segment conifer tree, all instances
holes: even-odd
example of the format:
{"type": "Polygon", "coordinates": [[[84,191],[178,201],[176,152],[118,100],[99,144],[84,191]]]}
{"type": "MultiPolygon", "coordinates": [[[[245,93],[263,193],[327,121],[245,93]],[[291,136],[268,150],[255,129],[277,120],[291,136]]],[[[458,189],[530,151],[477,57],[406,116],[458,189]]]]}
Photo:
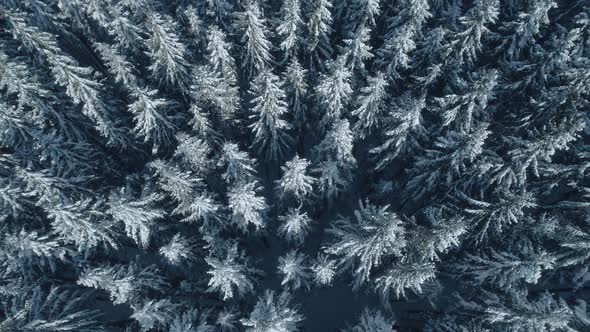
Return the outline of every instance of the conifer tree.
{"type": "Polygon", "coordinates": [[[249,265],[245,259],[244,254],[239,252],[237,246],[232,246],[227,249],[225,257],[216,258],[214,257],[208,257],[205,259],[211,270],[207,272],[211,277],[208,284],[209,285],[208,292],[217,291],[223,295],[223,299],[233,298],[236,295],[242,296],[253,291],[256,280],[255,277],[260,272],[249,265]]]}
{"type": "Polygon", "coordinates": [[[400,256],[405,245],[405,231],[401,222],[395,214],[387,211],[388,207],[382,207],[360,202],[360,209],[355,211],[355,222],[345,219],[337,221],[329,231],[338,240],[325,248],[326,252],[340,257],[340,265],[353,269],[354,284],[357,287],[369,280],[372,270],[378,267],[386,256],[400,256]]]}
{"type": "Polygon", "coordinates": [[[309,277],[308,268],[306,265],[306,258],[304,254],[299,253],[296,251],[291,251],[285,255],[279,258],[278,272],[283,275],[282,285],[286,285],[295,290],[303,287],[309,289],[309,277]]]}
{"type": "Polygon", "coordinates": [[[305,102],[307,93],[309,88],[306,79],[307,72],[295,58],[287,65],[285,76],[285,93],[286,91],[289,107],[292,109],[294,124],[299,130],[301,132],[306,124],[307,115],[306,114],[307,107],[305,102]]]}
{"type": "Polygon", "coordinates": [[[247,77],[252,77],[263,70],[268,69],[273,60],[271,53],[272,45],[269,39],[270,31],[266,25],[267,23],[262,14],[261,9],[257,1],[250,0],[243,3],[243,11],[238,13],[235,24],[237,29],[242,34],[241,41],[244,45],[246,51],[242,55],[243,66],[247,77]]]}
{"type": "Polygon", "coordinates": [[[299,31],[301,31],[303,27],[303,21],[301,15],[301,0],[290,0],[284,2],[281,6],[278,19],[279,23],[276,29],[278,35],[282,40],[280,44],[280,47],[284,54],[284,58],[288,59],[297,55],[298,48],[300,43],[299,39],[300,35],[299,31]]]}
{"type": "Polygon", "coordinates": [[[301,209],[289,208],[285,215],[279,216],[278,220],[282,222],[278,230],[279,234],[287,240],[287,241],[301,244],[304,240],[310,230],[311,226],[310,224],[312,221],[306,213],[301,211],[301,209]]]}
{"type": "Polygon", "coordinates": [[[329,59],[332,55],[333,49],[330,42],[330,36],[332,32],[332,15],[331,10],[333,6],[332,2],[329,0],[309,0],[306,24],[307,26],[307,34],[308,36],[306,42],[307,53],[309,54],[309,61],[316,66],[322,64],[325,59],[329,59]]]}
{"type": "Polygon", "coordinates": [[[350,83],[351,72],[346,68],[343,61],[335,61],[330,67],[331,72],[326,75],[321,75],[317,88],[317,96],[321,105],[322,105],[324,114],[321,120],[320,124],[324,129],[340,118],[352,94],[352,89],[350,83]]]}
{"type": "Polygon", "coordinates": [[[359,136],[363,137],[370,133],[371,129],[375,127],[385,107],[385,103],[387,83],[383,74],[379,73],[374,77],[369,77],[367,80],[367,86],[362,88],[361,89],[362,96],[358,100],[356,108],[351,114],[358,117],[358,121],[354,125],[353,129],[359,132],[359,136]]]}
{"type": "Polygon", "coordinates": [[[277,187],[276,189],[280,198],[285,199],[288,197],[292,197],[300,204],[306,201],[312,194],[313,185],[316,179],[306,174],[307,170],[311,163],[296,156],[291,160],[286,162],[285,165],[281,167],[283,174],[281,178],[277,181],[277,187]]]}
{"type": "Polygon", "coordinates": [[[179,88],[181,92],[185,93],[189,90],[187,82],[189,73],[186,62],[187,59],[185,47],[180,41],[174,30],[175,26],[174,22],[168,17],[157,14],[151,14],[147,24],[150,34],[147,44],[150,50],[149,55],[153,62],[149,68],[158,79],[161,84],[165,83],[179,88]]]}
{"type": "Polygon", "coordinates": [[[254,97],[252,101],[253,108],[252,109],[253,114],[249,117],[256,122],[250,125],[254,134],[254,145],[258,147],[258,152],[266,159],[276,160],[282,158],[290,147],[292,139],[287,132],[292,126],[283,118],[287,110],[286,95],[277,76],[267,70],[263,70],[254,80],[250,92],[254,97]]]}
{"type": "Polygon", "coordinates": [[[394,321],[387,318],[381,311],[377,310],[373,310],[365,309],[362,313],[357,324],[353,327],[346,331],[355,332],[370,332],[391,331],[396,332],[393,329],[394,321]]]}
{"type": "Polygon", "coordinates": [[[208,29],[207,36],[207,44],[208,60],[213,69],[218,72],[221,73],[226,80],[231,83],[236,83],[237,77],[235,60],[231,54],[231,45],[227,40],[227,36],[220,28],[215,25],[211,25],[208,29]]]}
{"type": "Polygon", "coordinates": [[[260,189],[254,181],[237,186],[228,193],[228,206],[232,213],[232,219],[240,229],[247,231],[248,225],[252,224],[257,230],[265,227],[264,215],[268,207],[264,198],[257,195],[257,193],[260,189]]]}
{"type": "Polygon", "coordinates": [[[242,324],[247,327],[246,331],[251,332],[260,332],[283,331],[288,332],[297,331],[300,324],[303,319],[303,315],[299,314],[297,309],[291,308],[290,303],[290,296],[286,293],[277,296],[273,291],[267,291],[264,295],[260,297],[249,317],[241,320],[242,324]]]}

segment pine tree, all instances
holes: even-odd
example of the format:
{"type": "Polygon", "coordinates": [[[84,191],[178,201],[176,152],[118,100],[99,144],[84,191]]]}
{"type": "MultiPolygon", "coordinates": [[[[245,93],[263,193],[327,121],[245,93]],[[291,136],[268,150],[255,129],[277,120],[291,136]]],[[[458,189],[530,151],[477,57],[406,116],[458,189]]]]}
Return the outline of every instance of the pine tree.
{"type": "Polygon", "coordinates": [[[161,328],[167,325],[166,323],[172,319],[174,307],[168,298],[163,300],[149,300],[142,304],[133,307],[134,313],[130,317],[137,321],[143,330],[149,330],[153,328],[161,328]]]}
{"type": "Polygon", "coordinates": [[[129,85],[133,86],[137,80],[137,77],[133,66],[119,51],[115,45],[110,45],[106,43],[97,43],[95,47],[104,61],[110,72],[114,77],[116,81],[125,85],[129,85]]]}
{"type": "Polygon", "coordinates": [[[448,95],[442,98],[435,99],[441,109],[444,126],[453,125],[454,129],[469,132],[476,121],[489,121],[489,115],[487,115],[486,108],[489,100],[493,98],[493,90],[496,84],[497,74],[494,70],[478,74],[473,82],[467,86],[468,92],[464,95],[448,95]]]}
{"type": "Polygon", "coordinates": [[[333,52],[330,42],[330,36],[332,32],[332,16],[330,11],[333,6],[331,0],[309,0],[307,18],[307,32],[308,36],[306,41],[307,47],[307,51],[310,56],[310,61],[316,65],[321,64],[323,60],[331,58],[332,50],[333,52]]]}
{"type": "Polygon", "coordinates": [[[175,127],[168,114],[171,110],[172,106],[169,102],[162,98],[155,99],[154,97],[157,93],[156,89],[149,91],[137,88],[131,95],[136,99],[129,107],[129,111],[134,114],[135,126],[134,130],[137,135],[144,138],[145,141],[153,141],[155,151],[161,146],[169,145],[174,133],[175,127]]]}
{"type": "Polygon", "coordinates": [[[341,165],[351,167],[356,164],[356,160],[353,155],[354,141],[353,135],[351,131],[350,125],[348,120],[340,120],[335,122],[331,129],[326,134],[321,142],[314,147],[314,152],[318,160],[332,159],[336,161],[341,165]]]}
{"type": "Polygon", "coordinates": [[[310,165],[310,162],[297,156],[296,156],[291,160],[286,162],[285,165],[281,167],[283,174],[281,178],[276,182],[277,184],[276,190],[280,198],[284,200],[293,197],[300,205],[312,196],[313,185],[316,179],[306,174],[307,169],[310,165]]]}
{"type": "Polygon", "coordinates": [[[160,255],[164,256],[171,264],[178,264],[187,261],[193,260],[193,247],[189,241],[184,237],[179,234],[175,234],[168,244],[160,248],[159,251],[160,255]]]}
{"type": "Polygon", "coordinates": [[[212,163],[207,157],[211,155],[211,147],[209,143],[199,137],[193,136],[181,132],[176,135],[176,139],[178,142],[174,155],[181,158],[184,162],[188,163],[193,171],[197,174],[204,175],[212,169],[212,163]]]}
{"type": "Polygon", "coordinates": [[[486,25],[495,23],[499,13],[499,1],[495,0],[483,0],[475,2],[473,7],[463,16],[458,19],[464,30],[454,34],[451,38],[449,45],[451,59],[459,65],[465,63],[472,65],[475,61],[479,52],[482,48],[482,36],[490,32],[486,25]]]}
{"type": "Polygon", "coordinates": [[[51,208],[48,213],[54,233],[58,235],[67,241],[72,241],[78,246],[78,250],[82,252],[100,245],[106,248],[117,248],[118,244],[117,237],[112,227],[108,227],[107,218],[101,206],[104,202],[93,202],[90,198],[73,203],[67,204],[59,204],[51,208]]]}
{"type": "Polygon", "coordinates": [[[280,47],[284,54],[284,58],[288,59],[297,55],[298,48],[300,43],[298,33],[303,27],[303,21],[301,15],[301,4],[300,0],[290,0],[284,2],[281,6],[278,19],[279,23],[276,29],[278,35],[282,40],[280,44],[280,47]]]}
{"type": "Polygon", "coordinates": [[[488,299],[485,305],[476,305],[477,309],[482,311],[483,314],[482,319],[487,323],[495,327],[512,331],[516,331],[524,329],[554,331],[569,329],[570,322],[573,318],[573,313],[563,299],[559,298],[555,299],[549,293],[543,293],[535,299],[528,300],[526,293],[511,293],[507,299],[503,299],[497,296],[488,294],[488,299]]]}
{"type": "Polygon", "coordinates": [[[285,215],[278,216],[278,220],[282,222],[278,230],[279,234],[287,240],[287,241],[297,243],[295,244],[300,244],[304,242],[304,240],[311,228],[310,224],[312,221],[309,217],[306,212],[302,212],[299,207],[298,209],[293,208],[289,208],[285,215]]]}
{"type": "Polygon", "coordinates": [[[250,125],[254,134],[254,140],[253,144],[258,147],[258,152],[267,159],[275,160],[283,157],[289,148],[292,140],[287,132],[292,126],[283,118],[287,110],[286,96],[278,78],[272,72],[264,70],[254,79],[250,92],[254,97],[252,100],[252,111],[254,114],[250,115],[250,119],[256,121],[250,125]]]}
{"type": "Polygon", "coordinates": [[[247,182],[246,183],[255,178],[256,169],[254,169],[255,165],[255,160],[249,156],[247,152],[241,151],[238,144],[226,142],[222,148],[221,154],[218,165],[221,166],[225,166],[226,171],[222,175],[225,181],[231,183],[242,182],[240,183],[247,182]]]}
{"type": "Polygon", "coordinates": [[[383,332],[387,331],[396,332],[393,328],[394,322],[386,317],[381,311],[377,310],[373,310],[365,309],[360,316],[358,324],[351,328],[346,331],[353,332],[383,332]]]}
{"type": "Polygon", "coordinates": [[[518,13],[516,20],[511,22],[507,22],[501,29],[508,37],[503,41],[502,46],[507,48],[506,53],[507,59],[512,60],[520,58],[521,54],[526,53],[531,44],[539,33],[541,25],[549,23],[548,11],[558,6],[553,0],[541,0],[530,3],[523,12],[518,13]]]}
{"type": "Polygon", "coordinates": [[[309,277],[310,277],[306,263],[306,256],[294,250],[287,253],[285,256],[279,257],[278,272],[284,276],[280,285],[287,285],[290,289],[296,290],[303,287],[309,290],[309,277]]]}
{"type": "Polygon", "coordinates": [[[212,68],[223,76],[228,82],[233,84],[236,83],[237,77],[235,61],[231,54],[231,45],[227,40],[227,36],[220,28],[215,25],[211,25],[208,29],[207,34],[207,51],[209,55],[208,60],[212,68]]]}
{"type": "Polygon", "coordinates": [[[256,230],[258,230],[265,227],[264,216],[268,207],[264,198],[256,194],[261,189],[253,182],[234,187],[228,194],[228,205],[232,213],[232,219],[242,231],[248,231],[248,225],[252,224],[256,230]]]}
{"type": "Polygon", "coordinates": [[[267,70],[273,61],[271,53],[272,45],[269,39],[270,32],[266,26],[267,21],[263,18],[261,10],[257,2],[253,1],[247,1],[243,4],[244,10],[238,13],[235,24],[237,29],[242,35],[241,41],[244,45],[246,51],[243,54],[243,65],[247,77],[251,77],[264,70],[267,70]]]}
{"type": "Polygon", "coordinates": [[[392,292],[396,298],[407,296],[405,291],[410,290],[419,294],[422,290],[422,284],[435,278],[436,269],[433,263],[429,262],[403,262],[392,266],[382,275],[376,278],[376,289],[384,300],[388,302],[392,292]]]}
{"type": "Polygon", "coordinates": [[[366,66],[365,63],[373,57],[372,48],[368,43],[370,39],[370,31],[367,27],[362,27],[354,33],[349,34],[347,38],[343,40],[344,45],[339,56],[340,58],[344,58],[347,63],[349,63],[349,70],[353,73],[365,74],[366,70],[366,66]]]}
{"type": "Polygon", "coordinates": [[[148,247],[154,231],[157,226],[155,221],[164,217],[164,211],[153,207],[160,197],[154,194],[138,199],[134,199],[128,191],[123,190],[115,191],[109,196],[109,212],[115,221],[123,223],[127,234],[131,238],[139,245],[144,247],[148,247]]]}
{"type": "Polygon", "coordinates": [[[95,122],[100,133],[108,139],[110,144],[114,145],[123,146],[127,144],[127,139],[115,121],[110,107],[101,99],[103,85],[91,78],[92,68],[79,66],[76,60],[62,51],[59,47],[55,36],[47,32],[42,31],[36,27],[28,25],[23,14],[14,10],[9,17],[10,30],[14,37],[21,42],[24,47],[41,61],[45,61],[50,67],[55,82],[66,89],[66,93],[74,103],[81,103],[83,112],[95,122]]]}
{"type": "Polygon", "coordinates": [[[315,146],[313,151],[316,156],[318,166],[314,169],[314,173],[318,174],[319,189],[330,203],[339,195],[347,190],[353,177],[352,171],[356,166],[356,160],[352,153],[354,143],[352,134],[348,120],[339,120],[325,136],[319,144],[315,146]]]}
{"type": "Polygon", "coordinates": [[[222,330],[223,331],[233,331],[238,330],[236,326],[238,323],[237,313],[235,311],[231,310],[222,310],[218,315],[218,317],[216,321],[216,325],[218,325],[222,330]]]}
{"type": "Polygon", "coordinates": [[[323,107],[324,114],[320,123],[323,129],[325,128],[340,118],[351,96],[352,90],[350,83],[351,72],[345,67],[343,61],[337,61],[330,66],[331,70],[329,74],[322,74],[320,78],[318,86],[316,87],[317,93],[317,97],[320,103],[323,107]]]}
{"type": "Polygon", "coordinates": [[[380,0],[354,0],[350,1],[349,8],[349,12],[348,17],[350,24],[348,25],[351,31],[355,30],[360,26],[375,26],[375,19],[380,13],[380,0]]]}
{"type": "Polygon", "coordinates": [[[132,264],[127,266],[121,265],[88,269],[81,274],[77,282],[80,285],[104,290],[108,292],[114,304],[129,303],[136,303],[137,300],[141,299],[141,295],[151,289],[156,290],[163,290],[167,285],[165,279],[160,275],[160,271],[153,265],[143,268],[135,264],[132,264]]]}
{"type": "Polygon", "coordinates": [[[382,73],[378,73],[376,76],[368,78],[366,87],[361,88],[362,95],[358,100],[356,109],[351,113],[359,119],[353,126],[353,130],[359,133],[359,136],[362,138],[369,134],[373,128],[377,126],[378,121],[385,107],[386,92],[387,84],[385,77],[382,73]]]}
{"type": "Polygon", "coordinates": [[[214,331],[214,326],[208,323],[207,320],[209,317],[210,313],[206,311],[199,312],[195,309],[190,309],[180,314],[176,315],[176,316],[170,325],[170,332],[183,332],[188,330],[195,329],[198,331],[214,331]]]}
{"type": "Polygon", "coordinates": [[[301,321],[303,321],[303,317],[297,310],[290,307],[290,298],[286,292],[277,297],[273,291],[266,291],[264,295],[260,297],[256,305],[250,314],[249,318],[241,320],[242,324],[247,327],[246,331],[251,332],[262,332],[283,331],[288,332],[297,331],[301,321]]]}
{"type": "Polygon", "coordinates": [[[161,84],[166,84],[179,88],[182,93],[188,93],[188,77],[190,73],[186,63],[186,48],[180,41],[175,31],[175,23],[168,17],[154,13],[150,15],[150,19],[147,22],[150,36],[146,43],[149,49],[149,55],[153,63],[151,64],[149,68],[161,84]]]}
{"type": "Polygon", "coordinates": [[[412,243],[415,255],[427,260],[440,260],[442,255],[454,248],[459,247],[468,230],[466,221],[458,215],[448,215],[451,213],[445,212],[439,208],[427,207],[424,212],[426,224],[424,225],[419,224],[414,228],[409,231],[408,242],[412,243]]]}
{"type": "Polygon", "coordinates": [[[476,200],[468,197],[463,194],[459,194],[471,207],[464,210],[471,218],[476,225],[477,235],[481,240],[489,230],[499,233],[508,225],[520,222],[525,214],[525,209],[535,207],[536,205],[534,197],[531,193],[524,192],[520,193],[512,193],[508,192],[498,196],[498,201],[491,203],[476,200]]]}
{"type": "Polygon", "coordinates": [[[416,47],[416,39],[426,22],[431,16],[429,2],[424,0],[406,0],[403,4],[398,15],[390,20],[383,44],[377,52],[378,58],[376,61],[383,70],[392,78],[399,78],[401,71],[410,67],[410,52],[414,51],[416,47]]]}
{"type": "Polygon", "coordinates": [[[52,272],[57,270],[59,261],[67,261],[67,255],[72,253],[61,247],[59,241],[52,237],[45,235],[39,235],[37,231],[27,232],[23,229],[17,232],[5,234],[3,244],[0,248],[0,255],[3,259],[3,266],[8,273],[18,273],[28,278],[33,277],[35,267],[43,267],[48,266],[52,272]]]}
{"type": "Polygon", "coordinates": [[[547,252],[528,249],[518,253],[493,251],[489,254],[473,255],[469,255],[461,262],[457,266],[462,276],[469,276],[475,279],[476,283],[481,284],[488,282],[492,282],[501,287],[509,287],[521,280],[530,283],[537,283],[543,270],[551,269],[555,262],[555,257],[547,252]]]}
{"type": "Polygon", "coordinates": [[[360,209],[355,211],[355,221],[345,219],[337,220],[329,231],[337,240],[324,248],[325,252],[339,257],[341,266],[352,268],[355,287],[358,287],[369,280],[372,270],[380,266],[382,261],[385,257],[400,256],[406,244],[405,239],[405,231],[400,220],[396,214],[387,211],[388,206],[380,207],[367,203],[360,202],[360,209]]]}
{"type": "Polygon", "coordinates": [[[425,156],[419,158],[415,163],[415,168],[410,171],[414,176],[407,184],[408,194],[417,199],[426,193],[431,192],[438,188],[442,191],[447,190],[451,187],[453,179],[461,176],[467,169],[469,164],[473,162],[484,150],[484,144],[486,139],[490,133],[487,129],[487,124],[484,123],[470,133],[466,134],[451,131],[444,137],[439,137],[434,144],[435,149],[427,150],[425,156]]]}
{"type": "Polygon", "coordinates": [[[308,85],[306,81],[307,70],[303,68],[299,62],[295,58],[287,65],[285,76],[285,93],[286,91],[289,107],[292,109],[294,124],[301,132],[306,122],[307,117],[306,113],[307,107],[305,103],[307,91],[308,91],[308,85]]]}
{"type": "Polygon", "coordinates": [[[238,89],[235,84],[234,78],[230,74],[226,74],[213,71],[208,67],[203,66],[195,68],[194,75],[199,78],[191,88],[193,96],[197,106],[201,108],[213,107],[221,120],[232,120],[239,108],[239,103],[240,99],[238,89]],[[229,78],[225,76],[223,75],[229,75],[229,78]]]}
{"type": "Polygon", "coordinates": [[[40,286],[33,289],[25,289],[23,293],[28,295],[24,297],[16,297],[2,310],[6,318],[0,324],[0,328],[7,330],[32,331],[78,331],[83,330],[91,332],[104,330],[104,326],[99,322],[100,314],[98,310],[84,309],[89,298],[88,295],[82,292],[59,287],[52,287],[49,292],[44,292],[40,286]]]}
{"type": "Polygon", "coordinates": [[[311,267],[315,283],[323,286],[331,284],[336,274],[336,265],[335,261],[330,261],[326,255],[318,254],[318,258],[314,260],[314,263],[311,267]]]}
{"type": "Polygon", "coordinates": [[[181,206],[186,206],[191,204],[192,196],[197,188],[201,186],[202,182],[202,179],[193,175],[191,171],[185,171],[181,169],[176,165],[160,160],[155,160],[149,164],[149,167],[154,170],[154,172],[157,177],[159,188],[172,198],[181,206]]]}
{"type": "Polygon", "coordinates": [[[209,285],[208,292],[220,292],[224,300],[234,297],[235,295],[243,296],[253,291],[256,280],[256,275],[260,274],[260,271],[250,266],[249,262],[245,260],[244,254],[239,252],[237,246],[232,246],[227,248],[227,252],[224,257],[217,258],[213,257],[208,257],[205,259],[207,263],[211,268],[207,273],[211,276],[208,285],[209,285]]]}

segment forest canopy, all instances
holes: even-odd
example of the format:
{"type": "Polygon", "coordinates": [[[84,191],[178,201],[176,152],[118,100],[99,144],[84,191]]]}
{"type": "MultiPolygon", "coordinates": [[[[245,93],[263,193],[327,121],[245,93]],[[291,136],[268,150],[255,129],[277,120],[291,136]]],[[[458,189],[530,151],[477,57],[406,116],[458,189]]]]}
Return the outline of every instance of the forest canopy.
{"type": "Polygon", "coordinates": [[[0,331],[214,332],[219,331],[278,332],[313,331],[385,332],[392,331],[463,332],[506,331],[565,332],[590,330],[590,121],[590,1],[579,0],[0,0],[0,331]]]}

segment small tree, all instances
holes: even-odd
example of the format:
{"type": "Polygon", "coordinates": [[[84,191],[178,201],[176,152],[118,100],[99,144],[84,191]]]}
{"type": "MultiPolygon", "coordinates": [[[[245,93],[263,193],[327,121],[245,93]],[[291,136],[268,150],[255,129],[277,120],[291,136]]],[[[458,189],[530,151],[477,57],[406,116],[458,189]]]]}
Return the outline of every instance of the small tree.
{"type": "Polygon", "coordinates": [[[401,262],[401,263],[390,266],[385,273],[376,279],[376,290],[387,304],[392,292],[396,298],[405,297],[408,289],[416,293],[420,293],[422,290],[422,285],[426,282],[434,279],[435,277],[436,269],[434,264],[430,262],[401,262]]]}
{"type": "Polygon", "coordinates": [[[177,265],[181,263],[194,260],[194,254],[193,246],[186,237],[176,233],[167,245],[163,246],[159,249],[159,254],[163,256],[168,262],[172,264],[177,265]]]}
{"type": "Polygon", "coordinates": [[[154,206],[161,197],[154,194],[136,199],[133,198],[129,191],[122,189],[112,192],[109,198],[109,207],[108,212],[113,216],[114,220],[123,223],[127,235],[142,247],[147,248],[150,242],[152,234],[156,227],[156,220],[161,219],[165,215],[164,211],[155,208],[154,206]]]}
{"type": "Polygon", "coordinates": [[[312,195],[313,185],[315,183],[316,179],[306,174],[309,166],[310,162],[297,156],[296,156],[291,160],[286,162],[281,168],[283,172],[281,179],[276,181],[276,190],[281,200],[286,200],[292,197],[300,204],[304,203],[312,195]]]}
{"type": "Polygon", "coordinates": [[[253,145],[258,147],[258,153],[262,155],[267,159],[276,160],[282,158],[290,147],[292,139],[287,132],[292,127],[284,118],[287,109],[286,96],[284,91],[277,76],[268,70],[263,70],[254,80],[250,92],[254,97],[252,101],[253,108],[252,109],[253,114],[249,117],[256,122],[250,125],[254,134],[254,140],[253,145]]]}
{"type": "Polygon", "coordinates": [[[255,168],[256,163],[255,159],[249,156],[247,152],[240,150],[239,146],[234,143],[227,142],[223,144],[219,161],[218,166],[226,167],[226,171],[222,175],[223,179],[230,184],[247,183],[254,180],[256,171],[255,168]]]}
{"type": "Polygon", "coordinates": [[[358,136],[362,138],[368,135],[377,125],[381,117],[381,113],[385,107],[385,100],[387,95],[386,91],[387,85],[384,74],[378,73],[376,76],[367,78],[367,86],[361,88],[361,95],[356,104],[356,109],[351,113],[358,118],[357,122],[354,125],[353,130],[358,133],[358,136]]]}
{"type": "Polygon", "coordinates": [[[543,271],[552,268],[556,261],[556,257],[542,250],[541,251],[530,248],[525,248],[517,252],[504,251],[500,252],[492,250],[489,254],[485,253],[474,255],[469,254],[455,266],[457,273],[463,277],[468,276],[472,278],[476,284],[492,283],[502,287],[510,287],[522,281],[533,284],[537,283],[543,271]]]}
{"type": "Polygon", "coordinates": [[[152,13],[149,18],[148,25],[150,36],[147,42],[149,50],[149,55],[153,62],[150,69],[156,78],[163,84],[171,85],[179,88],[181,92],[188,93],[188,79],[190,74],[185,62],[186,56],[186,48],[180,41],[178,36],[175,31],[176,26],[173,20],[168,17],[156,13],[152,13]]]}
{"type": "Polygon", "coordinates": [[[297,244],[302,244],[304,240],[311,228],[310,224],[312,221],[308,216],[306,212],[301,212],[299,208],[289,208],[286,214],[278,217],[278,220],[281,221],[281,225],[279,226],[278,233],[289,242],[293,242],[297,244]]]}
{"type": "Polygon", "coordinates": [[[305,255],[294,250],[279,258],[278,272],[283,275],[281,285],[286,285],[294,290],[304,287],[308,290],[310,289],[309,280],[310,275],[306,263],[307,259],[305,255]]]}
{"type": "Polygon", "coordinates": [[[358,324],[351,328],[346,330],[348,332],[395,332],[394,328],[393,330],[394,321],[386,317],[380,310],[376,310],[364,309],[359,319],[358,324]]]}
{"type": "Polygon", "coordinates": [[[258,4],[256,1],[245,1],[243,4],[244,10],[238,13],[235,23],[236,28],[242,36],[241,41],[244,45],[245,49],[243,53],[243,66],[246,71],[246,76],[250,77],[263,70],[268,68],[272,61],[271,51],[272,45],[269,39],[270,32],[266,26],[266,21],[263,16],[258,4]]]}
{"type": "Polygon", "coordinates": [[[265,227],[264,220],[264,215],[268,207],[264,198],[256,194],[259,189],[256,184],[252,182],[238,186],[232,189],[228,194],[229,207],[232,212],[232,219],[242,231],[247,231],[248,225],[252,224],[257,230],[265,227]]]}
{"type": "Polygon", "coordinates": [[[356,160],[352,153],[354,141],[348,120],[338,120],[320,143],[313,150],[318,166],[312,172],[319,174],[318,179],[320,190],[330,203],[341,193],[348,189],[348,187],[353,177],[352,171],[356,165],[356,160]]]}
{"type": "Polygon", "coordinates": [[[247,332],[291,332],[298,331],[300,323],[304,318],[297,310],[290,307],[290,298],[288,293],[283,293],[277,297],[273,291],[267,291],[258,301],[251,313],[249,318],[240,320],[245,327],[247,332]]]}
{"type": "Polygon", "coordinates": [[[299,36],[303,26],[303,22],[301,16],[301,5],[300,0],[290,0],[283,2],[280,10],[278,19],[279,23],[276,29],[277,33],[281,39],[280,47],[284,54],[284,59],[288,59],[297,55],[297,51],[299,42],[299,36]]]}
{"type": "Polygon", "coordinates": [[[396,214],[388,211],[388,206],[380,207],[367,203],[359,202],[361,208],[355,211],[355,220],[341,219],[335,222],[328,232],[338,240],[324,247],[324,251],[329,254],[335,255],[339,258],[341,266],[352,268],[355,288],[357,288],[368,280],[373,270],[381,265],[381,262],[387,257],[402,256],[402,251],[406,245],[404,228],[401,221],[396,214]]]}
{"type": "Polygon", "coordinates": [[[335,261],[328,258],[328,256],[319,253],[317,259],[315,259],[313,264],[311,268],[313,275],[314,282],[318,285],[323,286],[330,286],[336,274],[337,267],[335,261]]]}
{"type": "Polygon", "coordinates": [[[318,85],[316,88],[318,101],[322,106],[323,116],[320,122],[320,126],[324,129],[341,117],[345,107],[349,101],[353,91],[352,91],[350,79],[352,74],[345,66],[344,61],[336,61],[331,64],[329,74],[321,74],[318,85]]]}
{"type": "Polygon", "coordinates": [[[332,25],[332,16],[330,11],[332,7],[332,3],[331,0],[312,0],[308,11],[307,20],[307,27],[308,37],[306,41],[307,51],[310,56],[310,61],[314,64],[320,64],[324,61],[322,60],[331,58],[332,53],[332,49],[329,36],[332,32],[331,23],[332,25]]]}
{"type": "Polygon", "coordinates": [[[290,61],[286,69],[285,76],[285,88],[289,105],[293,112],[294,125],[301,131],[306,123],[306,114],[307,106],[305,102],[306,100],[306,94],[308,90],[308,84],[306,81],[307,70],[303,68],[296,58],[290,61]]]}
{"type": "Polygon", "coordinates": [[[104,290],[108,292],[114,304],[120,304],[124,303],[133,304],[137,302],[149,289],[162,291],[167,285],[165,280],[155,265],[142,268],[133,262],[129,266],[121,265],[94,268],[85,270],[80,276],[77,282],[80,285],[104,290]]]}
{"type": "Polygon", "coordinates": [[[211,268],[207,273],[211,276],[208,285],[209,285],[208,292],[218,292],[222,295],[224,300],[232,298],[236,295],[243,296],[249,293],[253,292],[256,279],[256,275],[260,274],[260,271],[252,267],[246,259],[244,253],[239,252],[238,247],[234,245],[226,249],[225,257],[219,258],[209,256],[205,260],[211,268]]]}

